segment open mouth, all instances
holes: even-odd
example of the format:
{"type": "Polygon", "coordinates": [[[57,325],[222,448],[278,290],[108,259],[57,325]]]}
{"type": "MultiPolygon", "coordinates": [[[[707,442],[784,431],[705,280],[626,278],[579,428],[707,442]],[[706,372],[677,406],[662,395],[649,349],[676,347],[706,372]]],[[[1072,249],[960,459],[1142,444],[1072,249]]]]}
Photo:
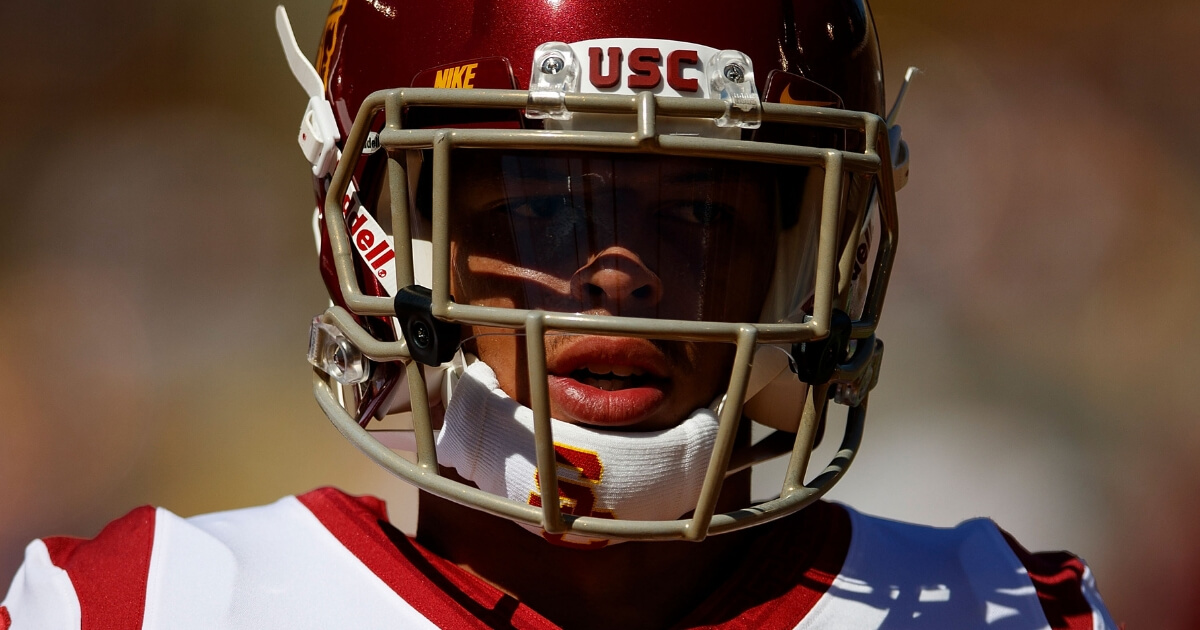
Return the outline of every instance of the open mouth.
{"type": "Polygon", "coordinates": [[[608,426],[627,426],[639,423],[652,415],[664,404],[671,383],[669,362],[665,355],[649,341],[640,339],[588,336],[575,339],[552,352],[548,358],[549,390],[553,411],[561,419],[586,424],[608,426]]]}

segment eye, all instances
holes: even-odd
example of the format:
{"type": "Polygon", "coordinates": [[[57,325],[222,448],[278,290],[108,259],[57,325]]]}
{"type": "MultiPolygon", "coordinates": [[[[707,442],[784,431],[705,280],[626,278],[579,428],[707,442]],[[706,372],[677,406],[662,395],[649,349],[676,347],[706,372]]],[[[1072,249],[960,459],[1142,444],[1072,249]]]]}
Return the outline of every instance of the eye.
{"type": "Polygon", "coordinates": [[[572,218],[580,212],[566,197],[557,195],[529,197],[509,200],[502,208],[514,216],[535,220],[542,220],[572,218]]]}
{"type": "Polygon", "coordinates": [[[662,218],[708,227],[729,222],[733,218],[735,209],[727,204],[702,199],[700,200],[682,200],[665,203],[659,207],[658,213],[662,218]]]}

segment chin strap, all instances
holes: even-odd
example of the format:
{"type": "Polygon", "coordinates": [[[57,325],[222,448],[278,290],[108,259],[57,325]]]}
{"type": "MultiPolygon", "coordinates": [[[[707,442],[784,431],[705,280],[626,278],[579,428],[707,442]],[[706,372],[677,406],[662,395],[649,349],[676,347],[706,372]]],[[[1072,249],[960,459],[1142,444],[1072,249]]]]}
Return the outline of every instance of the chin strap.
{"type": "MultiPolygon", "coordinates": [[[[554,454],[557,463],[559,500],[565,514],[611,519],[672,521],[696,507],[711,457],[718,427],[717,415],[703,407],[672,428],[648,432],[603,430],[551,420],[554,454]]],[[[438,463],[452,468],[486,492],[539,508],[544,499],[538,473],[533,411],[507,396],[500,388],[493,370],[480,360],[463,371],[437,439],[438,463]]],[[[611,541],[568,534],[545,534],[540,527],[524,526],[528,530],[565,546],[595,548],[611,541]]]]}

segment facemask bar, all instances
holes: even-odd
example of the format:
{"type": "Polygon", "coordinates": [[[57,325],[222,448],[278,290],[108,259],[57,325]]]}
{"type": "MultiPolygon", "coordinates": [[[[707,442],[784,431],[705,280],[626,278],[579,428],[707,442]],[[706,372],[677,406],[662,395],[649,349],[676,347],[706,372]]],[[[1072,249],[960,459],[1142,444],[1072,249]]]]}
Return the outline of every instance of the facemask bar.
{"type": "MultiPolygon", "coordinates": [[[[635,96],[566,94],[563,102],[570,112],[624,114],[637,120],[636,132],[564,131],[492,129],[402,129],[401,114],[408,107],[472,107],[520,109],[528,104],[529,92],[514,90],[459,90],[408,88],[374,93],[362,104],[328,192],[325,217],[341,292],[350,311],[360,316],[395,317],[394,301],[361,293],[340,203],[366,141],[369,123],[382,109],[387,124],[377,139],[387,151],[398,287],[413,284],[405,151],[433,148],[433,281],[430,314],[440,321],[513,328],[525,332],[539,474],[544,496],[557,496],[558,479],[550,423],[543,335],[548,331],[733,343],[737,349],[728,389],[719,409],[720,427],[694,517],[672,521],[624,521],[563,514],[559,501],[544,501],[541,508],[518,503],[439,476],[422,363],[412,360],[404,341],[378,342],[344,309],[332,306],[320,319],[342,331],[366,356],[376,361],[404,361],[411,395],[418,460],[415,464],[397,455],[360,427],[339,403],[324,373],[314,372],[314,393],[327,416],[352,443],[386,469],[430,492],[508,518],[544,528],[549,533],[569,533],[617,539],[702,539],[707,535],[732,531],[791,514],[818,499],[845,473],[859,446],[869,389],[882,347],[874,337],[895,251],[897,221],[886,123],[874,114],[764,102],[763,121],[856,130],[866,139],[864,152],[687,136],[658,135],[655,124],[659,117],[718,118],[725,114],[725,104],[719,100],[662,98],[645,91],[635,96]],[[813,318],[803,323],[720,323],[587,315],[455,304],[450,300],[449,197],[453,151],[459,147],[655,153],[816,166],[824,171],[813,318]],[[780,497],[727,514],[713,515],[717,495],[727,476],[754,352],[758,344],[812,342],[830,336],[834,306],[844,307],[855,241],[852,236],[839,255],[844,171],[866,174],[875,179],[883,227],[880,248],[862,316],[848,328],[856,350],[848,360],[837,359],[836,378],[859,383],[859,391],[837,392],[839,402],[852,403],[841,448],[826,468],[806,485],[803,478],[831,383],[810,387],[780,497]],[[842,282],[835,286],[836,268],[843,267],[842,282]]],[[[856,215],[850,234],[857,235],[864,217],[856,215]]],[[[750,465],[739,461],[731,467],[740,469],[750,465]]]]}

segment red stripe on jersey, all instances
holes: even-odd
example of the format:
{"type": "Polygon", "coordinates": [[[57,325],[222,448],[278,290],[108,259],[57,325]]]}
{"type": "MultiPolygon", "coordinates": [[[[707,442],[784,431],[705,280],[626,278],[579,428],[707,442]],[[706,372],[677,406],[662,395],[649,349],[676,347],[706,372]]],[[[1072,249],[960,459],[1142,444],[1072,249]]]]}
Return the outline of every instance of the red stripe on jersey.
{"type": "Polygon", "coordinates": [[[10,614],[6,607],[0,605],[0,630],[8,630],[11,626],[12,622],[10,614]]]}
{"type": "Polygon", "coordinates": [[[851,538],[851,525],[848,513],[839,505],[818,501],[794,515],[760,527],[769,530],[754,542],[742,564],[704,604],[680,623],[679,627],[700,628],[781,630],[794,628],[812,609],[840,572],[848,552],[851,538]]]}
{"type": "Polygon", "coordinates": [[[1049,624],[1055,630],[1091,630],[1093,626],[1093,609],[1082,593],[1085,566],[1080,559],[1066,552],[1049,552],[1031,553],[1022,546],[1008,533],[1001,530],[1004,537],[1021,563],[1027,570],[1030,578],[1037,591],[1039,601],[1049,624]]]}
{"type": "Polygon", "coordinates": [[[333,488],[321,488],[297,497],[340,542],[406,602],[440,628],[494,628],[549,629],[558,628],[536,612],[468,572],[425,549],[388,523],[384,503],[372,497],[353,497],[333,488]]]}
{"type": "Polygon", "coordinates": [[[141,627],[145,606],[147,579],[154,536],[155,508],[143,506],[112,522],[92,540],[68,537],[55,537],[44,539],[52,563],[67,572],[80,605],[82,630],[100,629],[111,630],[141,627]]]}

